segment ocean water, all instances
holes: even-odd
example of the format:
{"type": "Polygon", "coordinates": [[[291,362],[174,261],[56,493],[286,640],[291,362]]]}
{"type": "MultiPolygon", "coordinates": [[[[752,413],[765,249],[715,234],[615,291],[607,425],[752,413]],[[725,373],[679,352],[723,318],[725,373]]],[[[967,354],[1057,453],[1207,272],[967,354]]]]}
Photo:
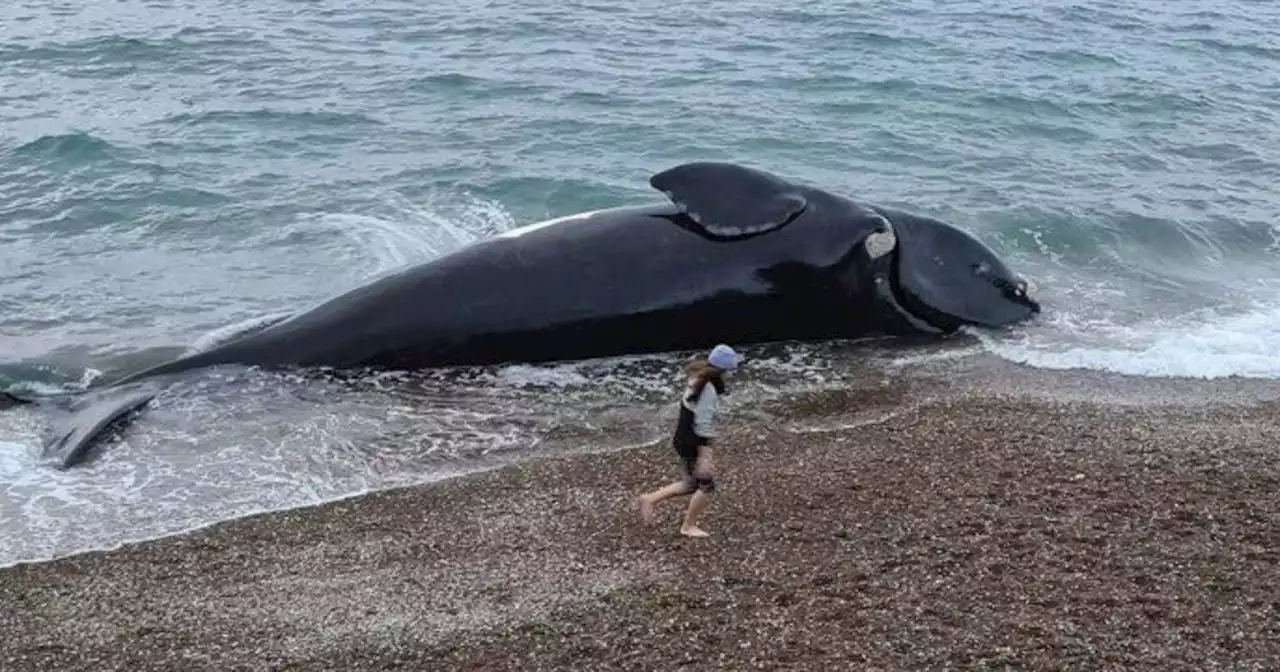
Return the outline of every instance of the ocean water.
{"type": "MultiPolygon", "coordinates": [[[[1280,7],[1260,1],[1015,3],[1001,0],[771,3],[532,3],[295,0],[15,2],[0,4],[0,387],[81,385],[102,371],[141,366],[214,341],[248,322],[308,306],[378,275],[526,223],[583,210],[658,199],[645,182],[652,172],[693,158],[743,161],[854,196],[940,216],[976,234],[1034,282],[1046,314],[1007,334],[974,333],[983,351],[1034,367],[1100,369],[1145,376],[1280,377],[1280,270],[1277,266],[1280,168],[1280,7]]],[[[320,381],[223,371],[165,392],[124,437],[83,469],[56,473],[40,462],[38,445],[49,418],[28,408],[0,413],[0,563],[108,546],[240,515],[437,478],[548,450],[621,447],[662,437],[672,374],[668,357],[538,367],[498,367],[459,377],[320,381]]],[[[797,386],[838,385],[846,368],[837,348],[764,348],[744,401],[783,395],[797,386]]]]}

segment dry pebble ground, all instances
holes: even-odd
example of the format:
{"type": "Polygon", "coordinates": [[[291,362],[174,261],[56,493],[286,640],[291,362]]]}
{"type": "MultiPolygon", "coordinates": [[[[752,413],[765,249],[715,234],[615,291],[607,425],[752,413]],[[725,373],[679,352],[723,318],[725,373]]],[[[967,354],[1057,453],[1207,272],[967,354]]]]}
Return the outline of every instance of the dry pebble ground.
{"type": "MultiPolygon", "coordinates": [[[[1126,408],[956,397],[927,403],[879,424],[800,435],[773,423],[739,422],[722,440],[718,497],[707,517],[710,539],[690,540],[674,535],[680,505],[666,505],[658,529],[640,525],[631,499],[675,474],[676,462],[665,445],[613,454],[544,460],[422,488],[372,495],[321,507],[236,521],[185,536],[0,571],[0,670],[751,670],[1064,669],[1277,670],[1280,662],[1280,408],[1126,408]]],[[[789,414],[855,414],[898,406],[900,395],[888,392],[827,396],[793,404],[789,414]]]]}

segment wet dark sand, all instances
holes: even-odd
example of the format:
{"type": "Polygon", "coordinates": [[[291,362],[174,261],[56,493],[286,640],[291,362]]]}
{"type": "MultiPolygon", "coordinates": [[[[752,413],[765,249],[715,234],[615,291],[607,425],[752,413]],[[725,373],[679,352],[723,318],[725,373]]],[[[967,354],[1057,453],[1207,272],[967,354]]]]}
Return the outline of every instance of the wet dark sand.
{"type": "Polygon", "coordinates": [[[0,571],[0,670],[606,670],[1196,669],[1280,670],[1280,405],[1227,396],[1214,406],[1195,405],[1193,393],[1142,401],[1141,390],[1190,390],[1200,383],[1130,383],[1128,392],[1099,377],[1039,372],[993,379],[991,370],[958,368],[949,389],[906,377],[845,392],[814,395],[769,410],[787,423],[737,413],[725,430],[718,459],[720,492],[705,521],[712,538],[691,541],[675,535],[681,503],[661,507],[658,528],[641,526],[632,498],[674,476],[678,465],[664,444],[612,454],[543,459],[425,487],[369,495],[324,506],[239,520],[176,537],[0,571]],[[1065,402],[1044,396],[1048,388],[1073,391],[1065,402]]]}

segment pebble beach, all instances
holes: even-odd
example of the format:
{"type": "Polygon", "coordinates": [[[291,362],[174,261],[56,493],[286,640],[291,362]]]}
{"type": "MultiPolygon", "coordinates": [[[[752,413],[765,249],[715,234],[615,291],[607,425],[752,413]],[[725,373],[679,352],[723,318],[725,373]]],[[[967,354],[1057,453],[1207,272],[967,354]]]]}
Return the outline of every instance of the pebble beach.
{"type": "Polygon", "coordinates": [[[1240,395],[1206,403],[1206,381],[1162,382],[1188,393],[1144,401],[1139,392],[1160,386],[1136,379],[982,366],[866,379],[865,384],[795,397],[768,411],[803,424],[760,421],[741,411],[727,424],[718,456],[720,492],[704,520],[709,539],[687,539],[676,534],[682,504],[663,504],[655,527],[640,523],[635,495],[677,475],[678,465],[667,445],[535,459],[430,485],[373,493],[323,505],[229,521],[190,533],[0,570],[0,668],[7,670],[652,670],[656,669],[793,670],[1015,669],[1266,670],[1280,667],[1280,421],[1264,384],[1236,381],[1240,395]],[[1095,389],[1094,399],[1043,393],[1095,389]]]}

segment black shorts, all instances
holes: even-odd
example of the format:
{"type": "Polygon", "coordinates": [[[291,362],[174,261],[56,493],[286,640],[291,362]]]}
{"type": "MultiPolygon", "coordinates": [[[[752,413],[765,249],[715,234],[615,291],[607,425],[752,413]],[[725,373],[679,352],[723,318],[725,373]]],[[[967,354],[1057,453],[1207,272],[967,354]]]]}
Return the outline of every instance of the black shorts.
{"type": "Polygon", "coordinates": [[[684,481],[687,489],[690,493],[696,490],[701,490],[709,494],[715,491],[716,485],[713,478],[698,478],[695,474],[696,462],[700,454],[702,446],[708,445],[709,441],[701,437],[694,436],[690,438],[676,437],[673,441],[673,446],[683,465],[685,473],[684,481]]]}

